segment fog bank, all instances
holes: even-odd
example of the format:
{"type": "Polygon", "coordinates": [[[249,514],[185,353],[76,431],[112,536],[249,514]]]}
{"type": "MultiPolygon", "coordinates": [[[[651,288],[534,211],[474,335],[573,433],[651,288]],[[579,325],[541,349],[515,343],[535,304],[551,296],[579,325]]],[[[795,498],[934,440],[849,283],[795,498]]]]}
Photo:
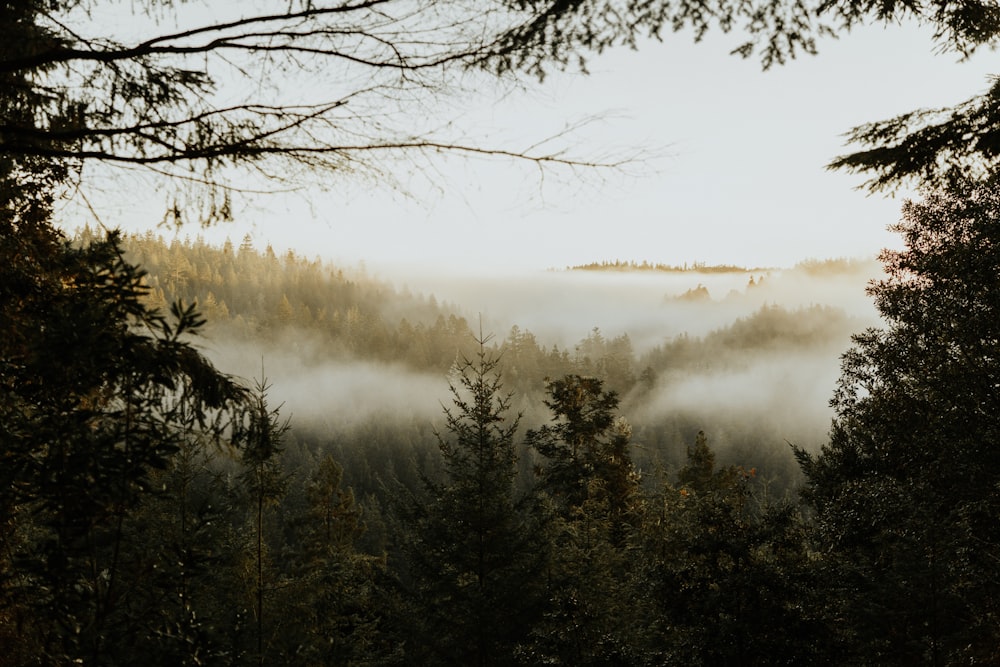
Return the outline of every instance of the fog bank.
{"type": "Polygon", "coordinates": [[[882,275],[875,261],[860,261],[813,272],[802,268],[726,273],[632,271],[628,272],[597,271],[485,272],[455,273],[423,270],[400,275],[387,274],[390,280],[415,292],[433,294],[439,301],[456,305],[472,324],[481,316],[484,330],[503,337],[513,324],[530,331],[547,344],[570,348],[596,326],[607,336],[628,335],[638,353],[683,333],[700,337],[770,304],[792,309],[822,304],[843,309],[849,315],[873,323],[877,321],[875,309],[864,291],[869,281],[882,275]],[[708,292],[709,300],[685,298],[685,293],[698,292],[702,286],[708,292]]]}

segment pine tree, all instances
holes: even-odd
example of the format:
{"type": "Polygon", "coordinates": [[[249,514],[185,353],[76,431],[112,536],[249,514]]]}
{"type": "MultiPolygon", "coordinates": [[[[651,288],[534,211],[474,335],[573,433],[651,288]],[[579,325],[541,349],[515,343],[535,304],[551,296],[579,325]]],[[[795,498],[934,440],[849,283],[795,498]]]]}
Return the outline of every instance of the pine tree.
{"type": "Polygon", "coordinates": [[[533,660],[538,663],[586,665],[634,664],[629,618],[631,604],[624,586],[627,563],[626,547],[637,516],[638,478],[629,453],[631,430],[626,422],[617,416],[618,394],[604,390],[602,380],[570,375],[549,383],[546,404],[553,413],[553,423],[527,433],[525,442],[545,458],[536,470],[540,487],[552,502],[555,516],[549,531],[553,550],[547,581],[549,602],[545,617],[533,633],[533,660]]]}
{"type": "Polygon", "coordinates": [[[552,413],[552,423],[530,431],[526,434],[526,443],[543,456],[545,461],[537,469],[541,486],[560,504],[566,517],[596,494],[606,503],[606,510],[620,538],[624,535],[631,507],[638,490],[638,478],[629,453],[631,429],[627,422],[615,414],[619,403],[617,393],[603,390],[603,382],[596,378],[568,375],[559,380],[550,381],[547,388],[549,396],[545,403],[552,413]]]}
{"type": "Polygon", "coordinates": [[[489,339],[479,336],[476,360],[463,360],[456,368],[458,385],[451,385],[453,405],[445,408],[446,430],[437,436],[444,465],[444,481],[426,480],[427,502],[413,507],[408,554],[412,567],[414,618],[420,621],[418,632],[412,636],[416,661],[425,664],[501,665],[518,663],[520,650],[540,612],[540,570],[546,552],[528,499],[515,496],[516,456],[514,440],[520,417],[508,418],[511,395],[504,393],[497,360],[485,349],[489,339]]]}
{"type": "Polygon", "coordinates": [[[151,481],[190,437],[219,436],[225,424],[214,417],[233,412],[243,402],[243,391],[210,365],[186,340],[205,323],[194,308],[174,305],[170,319],[144,304],[143,272],[123,259],[117,234],[78,249],[66,243],[49,227],[44,206],[35,220],[22,217],[31,210],[0,212],[0,225],[13,224],[25,231],[37,222],[38,236],[0,234],[0,439],[0,511],[15,521],[3,526],[0,583],[0,616],[25,629],[23,641],[43,663],[115,662],[123,645],[133,639],[133,619],[127,614],[131,585],[123,559],[129,547],[128,521],[155,492],[151,481]],[[17,247],[31,241],[41,242],[29,255],[20,254],[17,247]]]}
{"type": "Polygon", "coordinates": [[[756,471],[733,466],[718,467],[704,432],[699,432],[694,444],[688,447],[686,464],[678,471],[676,482],[663,484],[645,508],[642,528],[633,535],[636,562],[631,583],[643,615],[641,637],[644,657],[654,664],[717,665],[786,665],[823,664],[828,658],[824,641],[828,631],[817,612],[812,578],[816,575],[807,546],[805,527],[795,507],[786,502],[772,503],[761,500],[756,471]]]}
{"type": "Polygon", "coordinates": [[[265,509],[279,500],[285,492],[287,480],[282,470],[279,456],[282,450],[282,441],[290,426],[288,420],[281,421],[279,408],[271,408],[268,401],[269,384],[263,376],[256,381],[244,422],[235,439],[240,449],[243,470],[241,480],[248,497],[253,538],[253,588],[256,652],[258,665],[265,665],[268,645],[267,639],[272,635],[265,616],[265,606],[270,588],[266,580],[269,562],[267,543],[265,536],[265,509]]]}

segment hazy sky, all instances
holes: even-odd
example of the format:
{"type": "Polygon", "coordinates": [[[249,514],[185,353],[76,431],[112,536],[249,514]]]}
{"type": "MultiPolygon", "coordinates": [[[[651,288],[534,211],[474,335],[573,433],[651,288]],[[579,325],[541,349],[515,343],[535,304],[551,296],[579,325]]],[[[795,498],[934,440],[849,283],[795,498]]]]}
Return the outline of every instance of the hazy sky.
{"type": "MultiPolygon", "coordinates": [[[[640,146],[660,155],[629,173],[571,175],[552,171],[541,179],[537,169],[505,162],[445,160],[431,177],[434,187],[417,178],[408,198],[371,185],[333,183],[330,192],[262,199],[237,213],[240,222],[207,233],[209,239],[240,238],[249,230],[256,242],[348,263],[363,261],[377,269],[392,265],[493,269],[497,267],[544,268],[616,258],[680,264],[695,261],[761,266],[788,266],[808,257],[870,256],[896,240],[884,228],[898,218],[900,198],[870,197],[854,189],[863,179],[824,170],[825,163],[844,150],[841,135],[854,125],[920,108],[951,105],[986,89],[996,54],[986,52],[963,64],[952,54],[936,55],[928,31],[907,28],[869,29],[820,44],[820,53],[762,73],[757,62],[727,55],[738,39],[717,34],[694,46],[688,33],[668,34],[666,43],[647,43],[637,52],[621,50],[592,57],[589,76],[553,76],[541,86],[495,101],[491,95],[447,105],[451,118],[469,134],[514,147],[525,146],[586,117],[604,114],[605,118],[578,131],[573,153],[586,159],[640,146]]],[[[154,223],[158,212],[134,200],[102,211],[105,220],[135,229],[154,223]]]]}

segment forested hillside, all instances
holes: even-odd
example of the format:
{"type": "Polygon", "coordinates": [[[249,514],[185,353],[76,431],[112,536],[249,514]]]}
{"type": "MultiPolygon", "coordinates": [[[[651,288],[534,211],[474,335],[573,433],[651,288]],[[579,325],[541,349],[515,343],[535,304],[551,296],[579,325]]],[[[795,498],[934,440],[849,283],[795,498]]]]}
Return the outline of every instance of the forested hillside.
{"type": "MultiPolygon", "coordinates": [[[[149,306],[160,308],[179,299],[196,304],[207,320],[202,346],[223,369],[247,377],[259,376],[262,365],[292,416],[294,434],[332,449],[346,469],[346,479],[368,494],[378,490],[377,470],[402,469],[410,483],[416,482],[416,462],[435,446],[431,433],[453,364],[474,354],[478,327],[474,314],[461,314],[459,304],[441,304],[432,294],[411,294],[358,269],[336,267],[290,253],[278,256],[268,247],[256,249],[249,238],[217,248],[191,238],[170,241],[151,233],[124,238],[127,256],[148,271],[149,306]]],[[[869,322],[838,307],[815,304],[784,307],[770,300],[787,298],[787,287],[819,273],[829,280],[854,276],[858,291],[872,265],[841,261],[808,262],[780,276],[729,271],[744,287],[722,295],[718,302],[704,289],[706,301],[693,304],[664,288],[662,308],[691,308],[733,313],[728,323],[703,335],[662,336],[659,344],[636,350],[628,331],[606,336],[596,325],[603,315],[597,302],[589,314],[595,320],[573,345],[558,346],[513,323],[489,343],[526,425],[535,426],[547,419],[542,402],[547,380],[573,374],[597,378],[618,395],[633,427],[637,460],[644,468],[682,464],[686,444],[702,429],[710,433],[725,462],[766,463],[779,491],[789,488],[798,475],[788,441],[813,449],[825,433],[830,415],[826,403],[837,359],[852,333],[869,322]],[[747,379],[766,366],[772,370],[747,387],[747,379]],[[824,385],[815,381],[816,367],[830,379],[824,385]]],[[[697,311],[680,310],[679,316],[698,320],[697,311]]],[[[696,284],[705,277],[692,270],[690,280],[696,284]]],[[[83,230],[80,241],[93,233],[83,230]]]]}
{"type": "Polygon", "coordinates": [[[9,302],[39,335],[5,341],[5,467],[0,633],[4,665],[41,664],[428,664],[698,665],[991,663],[995,656],[992,530],[996,502],[992,438],[994,314],[989,310],[997,263],[992,242],[995,191],[971,186],[905,209],[906,250],[883,255],[888,274],[870,287],[885,325],[855,334],[836,382],[823,369],[864,321],[840,307],[757,305],[797,285],[821,293],[805,276],[836,280],[842,263],[811,263],[692,301],[676,283],[657,302],[691,316],[725,307],[744,314],[701,335],[673,335],[637,350],[626,332],[608,337],[595,327],[571,347],[548,345],[517,324],[497,338],[427,296],[397,290],[375,278],[253,248],[83,234],[51,251],[42,290],[9,302]],[[787,435],[807,422],[832,423],[817,403],[834,387],[832,426],[822,448],[787,435]],[[981,271],[956,279],[952,257],[979,257],[981,271]],[[213,306],[216,321],[206,324],[197,306],[213,306]],[[301,387],[278,399],[281,384],[301,387]]]}

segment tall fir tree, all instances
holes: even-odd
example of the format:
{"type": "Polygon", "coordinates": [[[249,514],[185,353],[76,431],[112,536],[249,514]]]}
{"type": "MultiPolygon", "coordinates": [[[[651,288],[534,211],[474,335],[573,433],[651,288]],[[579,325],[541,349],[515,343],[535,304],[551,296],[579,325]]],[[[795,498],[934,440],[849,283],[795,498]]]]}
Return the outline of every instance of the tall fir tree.
{"type": "Polygon", "coordinates": [[[518,497],[515,491],[516,461],[515,437],[520,417],[509,418],[511,395],[504,392],[497,359],[487,349],[488,337],[478,336],[476,360],[465,359],[456,367],[457,385],[451,385],[453,406],[445,408],[446,428],[438,437],[445,470],[442,482],[426,480],[426,501],[413,508],[408,553],[412,569],[412,614],[418,625],[410,639],[412,649],[408,657],[416,664],[518,665],[529,632],[539,617],[542,601],[541,576],[546,554],[545,543],[530,497],[518,497]]]}
{"type": "Polygon", "coordinates": [[[626,421],[617,416],[618,398],[614,391],[605,391],[601,379],[569,375],[548,383],[549,398],[544,402],[552,413],[552,422],[526,434],[526,443],[544,457],[536,470],[540,487],[550,501],[554,517],[550,529],[553,552],[547,578],[548,604],[544,620],[533,631],[533,659],[536,663],[584,665],[634,664],[631,615],[633,608],[624,585],[628,565],[627,546],[639,508],[639,478],[629,454],[631,431],[626,421]]]}
{"type": "Polygon", "coordinates": [[[632,506],[638,495],[638,475],[633,465],[630,452],[631,428],[626,421],[616,415],[620,399],[615,391],[606,391],[601,379],[571,375],[548,382],[545,404],[552,412],[552,423],[527,432],[526,443],[544,457],[537,470],[540,484],[560,505],[566,517],[589,501],[599,500],[604,503],[618,544],[622,544],[632,506]]]}
{"type": "Polygon", "coordinates": [[[236,439],[241,449],[241,462],[243,466],[241,481],[249,501],[248,505],[253,543],[251,547],[253,567],[252,583],[256,654],[258,665],[269,663],[268,654],[275,625],[265,613],[270,613],[266,605],[275,586],[267,581],[273,563],[265,534],[266,509],[281,500],[287,488],[287,479],[282,469],[280,455],[283,449],[283,439],[290,427],[289,421],[280,419],[280,408],[270,408],[268,397],[269,385],[262,372],[261,378],[256,381],[244,419],[236,433],[236,439]]]}

